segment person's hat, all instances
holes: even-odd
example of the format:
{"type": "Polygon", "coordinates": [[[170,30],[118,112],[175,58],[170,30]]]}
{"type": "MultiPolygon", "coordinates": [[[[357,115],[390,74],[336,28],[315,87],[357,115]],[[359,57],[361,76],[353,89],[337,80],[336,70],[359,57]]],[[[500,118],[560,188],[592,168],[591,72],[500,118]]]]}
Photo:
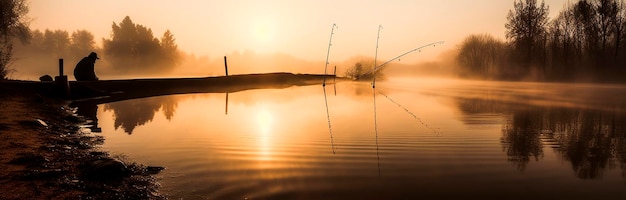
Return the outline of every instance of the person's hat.
{"type": "Polygon", "coordinates": [[[91,58],[100,59],[95,52],[91,52],[88,57],[91,58]]]}

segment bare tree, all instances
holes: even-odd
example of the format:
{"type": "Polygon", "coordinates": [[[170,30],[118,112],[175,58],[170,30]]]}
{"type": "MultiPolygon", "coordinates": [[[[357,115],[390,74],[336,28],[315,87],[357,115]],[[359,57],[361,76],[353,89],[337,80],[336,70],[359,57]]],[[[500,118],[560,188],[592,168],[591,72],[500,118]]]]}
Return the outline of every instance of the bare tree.
{"type": "Polygon", "coordinates": [[[18,38],[23,42],[27,42],[29,37],[29,30],[27,21],[25,17],[28,11],[28,9],[25,0],[1,0],[0,3],[0,79],[6,79],[10,71],[9,67],[12,60],[13,49],[12,38],[18,38]]]}
{"type": "Polygon", "coordinates": [[[505,24],[506,32],[506,37],[512,45],[522,64],[529,70],[532,64],[539,64],[545,54],[541,54],[544,50],[545,36],[547,29],[549,8],[543,1],[538,5],[537,0],[516,0],[514,3],[514,10],[510,10],[507,16],[507,23],[505,24]]]}
{"type": "Polygon", "coordinates": [[[457,57],[457,61],[462,68],[462,76],[468,76],[486,78],[496,78],[502,76],[503,74],[510,73],[512,69],[508,69],[502,68],[505,66],[504,61],[507,57],[506,53],[508,49],[505,43],[487,34],[479,34],[477,35],[470,35],[462,42],[459,48],[459,53],[457,57]]]}

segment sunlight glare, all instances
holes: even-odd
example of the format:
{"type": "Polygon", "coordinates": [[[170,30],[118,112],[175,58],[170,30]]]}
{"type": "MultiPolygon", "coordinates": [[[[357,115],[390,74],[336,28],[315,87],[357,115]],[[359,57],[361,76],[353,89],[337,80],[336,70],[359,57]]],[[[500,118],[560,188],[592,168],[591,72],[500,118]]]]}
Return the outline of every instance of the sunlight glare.
{"type": "Polygon", "coordinates": [[[250,31],[251,35],[251,41],[254,46],[255,50],[260,52],[269,50],[273,43],[274,43],[276,27],[268,20],[264,20],[260,19],[251,26],[252,30],[250,31]]]}
{"type": "Polygon", "coordinates": [[[257,124],[260,131],[262,135],[267,136],[269,133],[271,129],[273,121],[272,115],[267,111],[266,110],[262,110],[257,113],[256,118],[257,124]]]}
{"type": "Polygon", "coordinates": [[[266,110],[262,110],[256,113],[256,121],[260,132],[259,139],[259,152],[260,154],[258,158],[260,160],[271,160],[271,138],[270,133],[272,126],[273,122],[273,118],[271,114],[266,110]]]}

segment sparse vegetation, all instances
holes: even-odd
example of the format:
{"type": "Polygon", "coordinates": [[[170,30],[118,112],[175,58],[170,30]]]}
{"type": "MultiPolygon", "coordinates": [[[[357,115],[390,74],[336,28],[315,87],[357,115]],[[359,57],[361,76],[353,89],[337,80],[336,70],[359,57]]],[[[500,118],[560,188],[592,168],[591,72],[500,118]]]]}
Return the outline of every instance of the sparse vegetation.
{"type": "Polygon", "coordinates": [[[384,76],[381,69],[374,70],[373,61],[360,61],[358,62],[357,62],[351,67],[346,70],[345,75],[348,78],[355,80],[373,80],[375,74],[377,79],[380,79],[384,77],[384,76]],[[373,63],[371,64],[362,64],[364,63],[373,63]]]}

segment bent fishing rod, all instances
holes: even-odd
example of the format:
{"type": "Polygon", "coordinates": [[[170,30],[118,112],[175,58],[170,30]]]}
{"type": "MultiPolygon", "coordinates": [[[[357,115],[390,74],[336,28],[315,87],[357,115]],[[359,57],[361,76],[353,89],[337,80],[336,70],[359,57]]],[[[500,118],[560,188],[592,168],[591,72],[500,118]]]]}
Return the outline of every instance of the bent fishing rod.
{"type": "MultiPolygon", "coordinates": [[[[412,53],[416,51],[420,51],[421,53],[421,49],[432,46],[434,47],[439,44],[439,45],[444,43],[444,41],[437,41],[439,42],[435,42],[425,45],[419,47],[406,52],[387,61],[380,65],[375,67],[371,70],[364,74],[367,74],[374,73],[374,80],[375,78],[375,72],[380,70],[383,67],[389,63],[406,55],[412,53]]],[[[373,87],[375,87],[375,82],[373,82],[373,87]]]]}

